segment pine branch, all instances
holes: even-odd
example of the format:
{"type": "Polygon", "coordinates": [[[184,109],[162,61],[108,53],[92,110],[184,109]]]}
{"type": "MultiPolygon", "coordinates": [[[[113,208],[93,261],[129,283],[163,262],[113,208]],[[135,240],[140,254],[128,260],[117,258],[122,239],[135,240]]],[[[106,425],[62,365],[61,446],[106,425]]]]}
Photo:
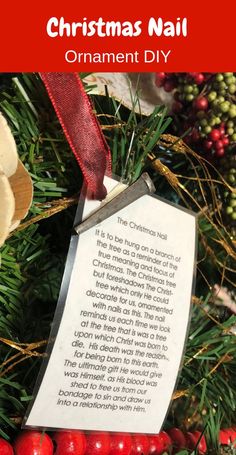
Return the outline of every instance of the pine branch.
{"type": "Polygon", "coordinates": [[[9,236],[9,238],[16,235],[17,232],[23,231],[31,225],[34,224],[38,223],[42,220],[49,218],[55,215],[56,214],[61,212],[78,203],[79,197],[78,193],[76,195],[69,197],[60,199],[56,201],[51,201],[50,203],[44,204],[37,204],[37,207],[43,206],[44,210],[42,209],[41,213],[20,224],[9,236]]]}

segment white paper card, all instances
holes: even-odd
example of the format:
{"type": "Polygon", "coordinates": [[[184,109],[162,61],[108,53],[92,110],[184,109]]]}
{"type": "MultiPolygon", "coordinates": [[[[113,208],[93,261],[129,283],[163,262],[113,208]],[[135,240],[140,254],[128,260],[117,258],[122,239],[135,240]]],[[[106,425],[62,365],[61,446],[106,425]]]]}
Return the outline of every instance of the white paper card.
{"type": "MultiPolygon", "coordinates": [[[[196,221],[195,215],[154,197],[146,195],[96,226],[80,235],[69,285],[63,315],[51,355],[42,381],[26,422],[26,426],[73,429],[152,433],[159,432],[168,409],[177,378],[187,332],[195,261],[196,221]]],[[[86,201],[84,214],[88,214],[99,203],[86,201]]],[[[110,189],[118,183],[106,178],[106,186],[110,189]]]]}

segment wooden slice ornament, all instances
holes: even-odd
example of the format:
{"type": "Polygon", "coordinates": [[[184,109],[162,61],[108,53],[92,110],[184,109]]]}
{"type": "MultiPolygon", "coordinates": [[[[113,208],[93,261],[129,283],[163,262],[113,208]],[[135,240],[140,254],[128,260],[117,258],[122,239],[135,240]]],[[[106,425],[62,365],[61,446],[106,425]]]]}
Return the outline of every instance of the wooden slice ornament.
{"type": "Polygon", "coordinates": [[[16,144],[14,138],[6,120],[0,112],[0,164],[5,175],[9,177],[15,173],[17,168],[18,162],[18,156],[16,144]]]}
{"type": "Polygon", "coordinates": [[[0,246],[2,246],[10,231],[10,229],[15,210],[15,201],[13,193],[8,179],[3,170],[2,166],[0,166],[0,202],[1,200],[0,207],[0,246]]]}
{"type": "Polygon", "coordinates": [[[16,144],[11,131],[3,115],[0,112],[0,246],[2,246],[11,231],[15,229],[20,223],[20,222],[27,214],[32,202],[33,192],[33,188],[32,181],[29,174],[20,160],[18,156],[16,144]]]}
{"type": "Polygon", "coordinates": [[[14,195],[15,201],[15,210],[14,215],[12,221],[11,231],[15,229],[19,225],[21,220],[25,218],[27,214],[32,203],[33,191],[33,187],[31,178],[28,172],[20,160],[18,160],[18,165],[16,171],[9,179],[10,184],[14,195]]]}

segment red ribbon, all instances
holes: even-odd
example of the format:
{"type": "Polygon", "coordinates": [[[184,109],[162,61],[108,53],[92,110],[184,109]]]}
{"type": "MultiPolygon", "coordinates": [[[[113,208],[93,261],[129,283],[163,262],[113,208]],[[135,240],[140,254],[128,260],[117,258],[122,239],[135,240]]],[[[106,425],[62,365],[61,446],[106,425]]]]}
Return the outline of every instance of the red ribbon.
{"type": "Polygon", "coordinates": [[[83,85],[77,73],[41,73],[41,77],[45,85],[65,135],[84,175],[85,180],[95,199],[103,199],[106,195],[106,189],[103,184],[104,173],[111,174],[111,164],[110,151],[97,120],[93,112],[90,100],[84,90],[83,85]]]}

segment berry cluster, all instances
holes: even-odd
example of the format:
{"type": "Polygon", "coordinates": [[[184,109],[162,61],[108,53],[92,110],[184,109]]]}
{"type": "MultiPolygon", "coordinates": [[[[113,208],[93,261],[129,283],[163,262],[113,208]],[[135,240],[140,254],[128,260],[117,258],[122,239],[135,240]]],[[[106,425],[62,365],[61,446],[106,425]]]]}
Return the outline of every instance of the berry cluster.
{"type": "MultiPolygon", "coordinates": [[[[225,194],[227,202],[226,213],[230,218],[232,221],[236,221],[236,193],[230,192],[228,192],[225,194]]],[[[231,168],[228,173],[227,180],[228,180],[232,187],[236,188],[236,170],[235,168],[231,168]]]]}
{"type": "Polygon", "coordinates": [[[176,124],[184,127],[176,131],[179,136],[185,134],[187,130],[192,130],[185,139],[191,146],[195,146],[198,152],[202,152],[207,154],[208,158],[213,157],[218,159],[224,156],[226,151],[236,143],[236,77],[234,73],[156,73],[156,85],[163,88],[166,92],[173,92],[174,101],[173,106],[173,112],[178,118],[176,124]]]}
{"type": "Polygon", "coordinates": [[[221,165],[222,169],[221,171],[225,181],[229,184],[229,188],[225,185],[222,189],[221,195],[222,205],[222,212],[224,221],[232,240],[236,242],[236,153],[231,153],[226,157],[222,160],[221,165]]]}
{"type": "Polygon", "coordinates": [[[156,79],[155,79],[157,87],[163,87],[166,92],[170,92],[174,91],[174,95],[175,101],[173,108],[174,112],[178,112],[182,110],[185,104],[192,103],[196,99],[199,94],[200,90],[200,86],[210,77],[206,74],[200,73],[167,73],[161,72],[156,74],[156,79]]]}
{"type": "MultiPolygon", "coordinates": [[[[177,454],[180,450],[185,448],[191,451],[195,450],[199,455],[203,455],[207,452],[207,448],[205,438],[200,431],[189,432],[183,433],[179,428],[172,428],[166,432],[164,430],[157,435],[152,435],[121,433],[91,432],[85,435],[82,431],[75,430],[71,431],[59,431],[52,435],[52,439],[47,433],[43,433],[36,431],[24,431],[18,435],[13,446],[0,437],[0,455],[89,455],[161,455],[165,453],[172,454],[177,454]]],[[[220,430],[219,437],[219,442],[223,445],[232,445],[236,448],[236,427],[224,430],[220,430]]]]}
{"type": "MultiPolygon", "coordinates": [[[[225,153],[225,149],[229,144],[229,139],[227,134],[226,133],[225,129],[225,125],[224,123],[220,123],[219,128],[214,128],[210,130],[208,134],[206,139],[203,142],[204,149],[207,151],[212,150],[217,158],[223,157],[225,153]]],[[[209,127],[206,127],[205,132],[206,130],[209,127]]]]}

